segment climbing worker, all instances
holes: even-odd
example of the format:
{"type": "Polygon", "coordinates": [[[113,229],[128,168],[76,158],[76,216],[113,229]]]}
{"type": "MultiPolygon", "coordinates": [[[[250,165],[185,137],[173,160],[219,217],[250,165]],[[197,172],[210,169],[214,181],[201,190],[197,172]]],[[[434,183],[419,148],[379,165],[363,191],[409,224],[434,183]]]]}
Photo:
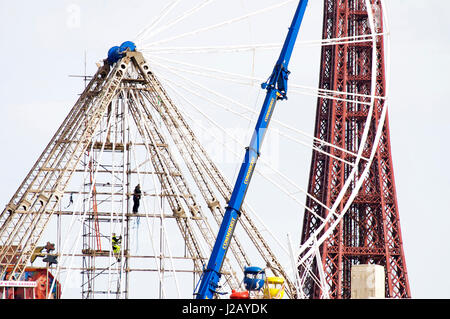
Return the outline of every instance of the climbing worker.
{"type": "Polygon", "coordinates": [[[133,206],[133,213],[138,213],[139,205],[140,205],[141,193],[140,185],[139,184],[135,187],[133,197],[133,201],[134,205],[133,206]]]}
{"type": "Polygon", "coordinates": [[[121,242],[122,236],[118,236],[118,238],[114,232],[112,235],[112,244],[113,252],[116,256],[119,262],[120,262],[121,258],[120,257],[121,242]]]}
{"type": "Polygon", "coordinates": [[[66,208],[66,209],[72,205],[74,203],[73,198],[73,193],[71,193],[69,203],[67,207],[66,208]]]}

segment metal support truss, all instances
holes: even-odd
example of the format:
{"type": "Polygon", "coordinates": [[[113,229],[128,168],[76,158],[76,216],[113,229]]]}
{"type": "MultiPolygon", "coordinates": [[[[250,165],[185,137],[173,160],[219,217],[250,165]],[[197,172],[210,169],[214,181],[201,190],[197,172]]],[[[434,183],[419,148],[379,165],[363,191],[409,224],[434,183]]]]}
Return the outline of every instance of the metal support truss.
{"type": "MultiPolygon", "coordinates": [[[[18,280],[26,270],[35,249],[43,241],[52,216],[70,217],[81,224],[82,251],[67,252],[58,246],[58,256],[62,259],[56,270],[80,269],[82,276],[81,292],[83,299],[101,296],[128,298],[130,293],[129,273],[139,271],[151,271],[158,274],[161,297],[166,296],[163,284],[169,273],[191,272],[195,275],[202,272],[215,240],[217,226],[220,222],[231,193],[231,185],[213,162],[177,108],[153,73],[140,52],[127,52],[123,59],[111,66],[105,61],[91,81],[0,216],[0,278],[8,275],[8,280],[18,280]],[[154,250],[145,256],[138,256],[132,253],[133,236],[138,234],[139,218],[145,219],[150,234],[153,228],[149,223],[150,219],[159,221],[159,240],[141,243],[154,250]],[[167,238],[172,236],[165,227],[168,220],[175,222],[185,252],[182,257],[171,253],[167,238]],[[144,183],[148,189],[143,189],[140,212],[131,211],[134,184],[144,183]],[[111,247],[111,237],[114,232],[122,235],[122,250],[116,254],[111,247]],[[141,258],[155,260],[155,266],[133,266],[133,262],[141,258]],[[173,266],[181,260],[192,262],[193,270],[173,266]],[[70,259],[82,257],[81,268],[68,265],[70,259]],[[180,154],[184,167],[176,162],[175,150],[180,154]],[[210,214],[216,225],[209,225],[206,211],[210,214]],[[187,180],[193,180],[195,187],[190,186],[187,180]],[[65,206],[70,195],[70,204],[65,206]],[[102,284],[100,279],[108,278],[102,284]]],[[[247,213],[243,210],[240,222],[249,239],[272,272],[287,279],[287,294],[293,297],[295,288],[275,255],[247,213]]],[[[230,290],[239,288],[244,267],[252,264],[239,237],[235,237],[231,246],[231,253],[223,268],[225,283],[230,290]]],[[[58,228],[58,234],[66,235],[58,228]]]]}
{"type": "MultiPolygon", "coordinates": [[[[321,60],[320,89],[342,92],[342,100],[318,99],[315,129],[315,137],[337,147],[318,146],[334,156],[325,156],[317,151],[313,151],[308,191],[314,198],[330,207],[341,191],[352,169],[344,160],[352,162],[352,158],[339,149],[355,152],[363,147],[363,156],[368,159],[374,146],[376,152],[367,175],[358,194],[354,199],[344,217],[320,247],[321,260],[316,260],[311,266],[317,276],[324,278],[329,298],[350,298],[351,265],[356,264],[374,263],[385,266],[386,276],[386,298],[410,298],[410,292],[402,243],[389,138],[389,123],[386,115],[378,144],[374,143],[378,129],[378,122],[385,107],[386,87],[384,61],[384,45],[382,13],[382,0],[324,0],[323,40],[369,36],[373,41],[349,43],[342,42],[332,46],[323,46],[321,60]],[[365,144],[360,143],[368,116],[372,118],[365,144]],[[373,109],[368,107],[367,102],[373,102],[373,109]],[[356,98],[356,94],[365,97],[356,98]]],[[[316,216],[326,218],[330,213],[340,214],[350,197],[353,185],[348,190],[335,212],[328,211],[309,198],[303,224],[302,237],[302,245],[310,239],[319,227],[320,221],[316,216]]],[[[324,298],[324,292],[318,283],[311,280],[304,283],[304,294],[310,298],[324,298]]],[[[361,161],[358,165],[358,172],[366,171],[367,161],[361,161]]],[[[299,269],[302,275],[305,270],[299,269]]]]}

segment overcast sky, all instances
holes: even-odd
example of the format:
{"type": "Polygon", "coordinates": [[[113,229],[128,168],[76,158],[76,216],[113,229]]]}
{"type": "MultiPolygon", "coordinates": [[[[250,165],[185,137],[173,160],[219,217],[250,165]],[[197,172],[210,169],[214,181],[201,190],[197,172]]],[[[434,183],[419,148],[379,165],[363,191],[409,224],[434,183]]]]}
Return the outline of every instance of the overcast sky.
{"type": "MultiPolygon", "coordinates": [[[[450,106],[447,97],[450,68],[450,22],[448,16],[450,2],[443,0],[386,0],[389,7],[391,42],[391,78],[389,112],[392,153],[406,261],[413,298],[450,298],[450,279],[445,274],[450,262],[450,252],[447,246],[450,221],[450,212],[447,201],[450,196],[450,169],[445,165],[450,157],[450,106]]],[[[76,100],[83,87],[82,82],[67,75],[84,73],[84,54],[87,50],[88,74],[95,71],[95,62],[104,58],[109,48],[133,37],[162,10],[162,1],[75,0],[71,1],[12,1],[0,0],[0,53],[2,64],[2,76],[0,88],[0,143],[2,150],[0,160],[0,205],[7,203],[76,100]]],[[[307,26],[319,26],[305,35],[309,40],[321,34],[321,0],[310,0],[311,15],[304,19],[307,26]]],[[[262,28],[252,30],[255,38],[268,30],[262,28]]],[[[280,11],[277,22],[285,22],[285,11],[280,11]]],[[[204,14],[213,14],[217,7],[211,6],[204,14]]],[[[250,7],[249,2],[241,0],[243,8],[250,7]]],[[[301,66],[302,60],[294,60],[294,64],[301,66]]],[[[276,1],[264,1],[270,4],[276,1]]]]}

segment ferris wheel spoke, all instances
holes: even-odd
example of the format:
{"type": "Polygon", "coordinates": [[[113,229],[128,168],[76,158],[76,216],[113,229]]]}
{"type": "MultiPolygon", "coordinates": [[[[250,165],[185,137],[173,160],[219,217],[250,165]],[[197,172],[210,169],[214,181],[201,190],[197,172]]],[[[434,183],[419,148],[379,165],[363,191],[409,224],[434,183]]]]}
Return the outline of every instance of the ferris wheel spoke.
{"type": "MultiPolygon", "coordinates": [[[[143,203],[145,214],[145,219],[147,227],[147,233],[150,240],[150,245],[152,249],[154,261],[162,294],[164,298],[168,297],[163,276],[159,266],[158,257],[163,255],[162,251],[158,253],[156,248],[154,237],[155,239],[155,232],[153,228],[155,227],[155,218],[150,218],[149,214],[150,208],[148,207],[148,203],[146,195],[144,190],[143,195],[143,203]],[[150,226],[150,219],[154,222],[150,226]]],[[[163,238],[160,240],[164,240],[169,254],[169,258],[172,268],[172,272],[175,279],[175,283],[178,296],[180,296],[180,291],[178,279],[174,266],[171,249],[171,245],[167,236],[165,221],[162,209],[160,205],[157,205],[159,213],[161,217],[161,225],[162,231],[161,231],[163,238]]],[[[145,151],[146,159],[140,164],[138,164],[138,157],[136,153],[136,148],[130,145],[134,159],[133,165],[134,164],[136,168],[138,184],[144,186],[145,184],[143,177],[140,171],[141,166],[146,163],[150,165],[149,153],[145,151]]],[[[130,95],[131,99],[130,103],[134,108],[138,108],[139,101],[131,90],[130,95]]],[[[155,192],[157,195],[155,174],[151,174],[153,179],[153,185],[155,185],[155,192]]],[[[126,117],[128,123],[131,123],[130,114],[127,112],[126,117]]],[[[148,145],[148,139],[143,142],[148,145]]],[[[138,134],[137,130],[135,134],[138,134]]]]}
{"type": "Polygon", "coordinates": [[[354,103],[365,105],[370,105],[370,103],[364,101],[373,98],[384,100],[386,96],[381,96],[364,94],[352,92],[344,91],[338,91],[319,88],[309,87],[310,86],[301,85],[293,83],[294,84],[290,84],[290,87],[302,89],[314,92],[319,92],[316,94],[329,95],[347,96],[355,98],[355,100],[349,100],[349,102],[354,103]],[[357,100],[357,98],[359,98],[362,100],[357,100]]]}
{"type": "MultiPolygon", "coordinates": [[[[230,53],[238,53],[259,50],[271,50],[280,49],[283,45],[280,43],[269,43],[265,44],[237,45],[206,46],[200,47],[175,47],[143,46],[142,52],[150,54],[202,54],[209,53],[207,54],[230,53]]],[[[387,35],[385,32],[372,35],[367,35],[343,38],[309,41],[298,41],[298,47],[321,47],[343,45],[368,42],[372,42],[372,37],[382,37],[387,35]]]]}
{"type": "MultiPolygon", "coordinates": [[[[164,66],[164,71],[168,71],[176,75],[186,81],[190,86],[194,85],[198,87],[201,92],[210,92],[218,97],[226,100],[234,105],[238,105],[242,108],[255,115],[256,113],[253,109],[237,101],[204,86],[195,81],[184,76],[174,68],[164,66]]],[[[312,136],[311,135],[284,123],[276,119],[272,120],[278,125],[300,134],[309,138],[312,138],[318,145],[327,146],[347,154],[354,157],[359,156],[356,153],[312,136]]],[[[314,146],[310,146],[310,144],[306,144],[290,136],[286,137],[290,139],[312,148],[320,152],[330,156],[335,156],[314,146]]],[[[214,102],[217,105],[235,114],[245,118],[250,121],[250,119],[240,112],[233,111],[231,108],[227,107],[222,104],[214,102]]],[[[362,102],[336,98],[331,99],[343,100],[354,103],[368,105],[370,107],[371,103],[362,102]]],[[[352,163],[340,158],[335,158],[343,161],[349,165],[353,165],[352,163]]],[[[177,84],[182,88],[186,89],[184,85],[177,84]]],[[[367,161],[368,159],[361,155],[362,159],[367,161]]],[[[204,98],[201,93],[196,93],[202,98],[204,98]]],[[[322,95],[316,94],[317,97],[325,97],[322,95]]],[[[345,92],[337,92],[340,94],[348,94],[345,92]]],[[[155,64],[163,67],[163,66],[158,63],[155,64]]],[[[170,80],[164,78],[168,81],[172,81],[170,80]]],[[[368,96],[364,96],[366,99],[368,96]]]]}
{"type": "MultiPolygon", "coordinates": [[[[283,245],[278,237],[274,235],[274,233],[262,219],[259,214],[256,214],[254,209],[253,209],[249,203],[245,203],[247,204],[244,204],[245,208],[246,211],[250,212],[252,217],[256,219],[262,226],[264,227],[260,229],[260,231],[264,231],[268,233],[275,241],[279,246],[286,254],[288,253],[287,248],[283,245]]],[[[229,145],[221,141],[220,140],[216,135],[209,130],[203,127],[201,128],[213,136],[215,136],[219,139],[216,140],[228,151],[237,159],[239,158],[241,154],[239,154],[233,150],[229,148],[229,145]]],[[[265,175],[258,171],[256,172],[261,175],[265,179],[265,175]]],[[[183,114],[188,118],[193,119],[186,113],[183,114]]],[[[288,192],[281,188],[281,190],[286,193],[288,192]]],[[[303,207],[302,203],[298,203],[303,207]]],[[[279,186],[275,184],[273,184],[277,187],[279,186]]]]}
{"type": "MultiPolygon", "coordinates": [[[[370,105],[370,102],[365,102],[357,101],[333,95],[328,95],[324,93],[320,93],[320,91],[312,91],[300,90],[290,89],[289,93],[292,93],[304,95],[311,96],[323,99],[333,100],[336,101],[352,103],[356,105],[370,105]]],[[[346,92],[337,92],[334,94],[341,96],[345,96],[346,92]]]]}
{"type": "MultiPolygon", "coordinates": [[[[260,87],[260,83],[265,82],[265,79],[246,75],[229,72],[217,69],[167,58],[152,53],[148,53],[154,62],[159,66],[173,70],[181,70],[187,73],[209,77],[214,77],[208,74],[199,72],[198,70],[202,70],[206,72],[221,74],[224,76],[214,78],[233,81],[236,83],[257,87],[260,87]],[[154,61],[156,59],[171,64],[186,66],[193,69],[181,69],[178,67],[173,67],[163,63],[154,61]],[[239,81],[235,79],[244,79],[249,81],[239,81]]],[[[296,88],[304,90],[309,92],[303,93],[303,91],[291,90],[289,92],[312,95],[321,98],[326,98],[364,105],[370,105],[370,102],[365,102],[373,96],[372,95],[343,91],[337,91],[302,85],[294,83],[288,84],[292,88],[296,88]],[[342,96],[353,97],[355,100],[341,98],[342,96]]],[[[383,96],[378,96],[374,95],[373,97],[381,100],[386,98],[383,96]]]]}
{"type": "Polygon", "coordinates": [[[164,26],[157,29],[147,35],[146,38],[149,39],[166,30],[174,26],[187,18],[192,15],[196,13],[206,6],[217,0],[205,0],[205,1],[192,8],[185,12],[184,13],[173,20],[165,24],[164,26]]]}
{"type": "MultiPolygon", "coordinates": [[[[204,86],[199,84],[192,80],[189,80],[189,84],[198,86],[199,92],[192,90],[181,84],[166,78],[161,78],[165,81],[171,83],[192,94],[198,97],[216,105],[228,111],[245,119],[251,123],[254,122],[254,119],[223,104],[209,98],[205,96],[202,92],[208,91],[225,98],[230,99],[216,92],[211,90],[204,86]]],[[[314,145],[314,143],[309,143],[302,141],[287,134],[283,132],[279,132],[279,134],[301,145],[305,146],[330,157],[343,162],[349,166],[353,167],[355,164],[346,160],[345,159],[332,154],[324,150],[319,147],[314,145]]],[[[234,101],[230,101],[247,109],[250,113],[256,114],[255,112],[241,103],[234,101]]],[[[358,154],[350,153],[346,149],[345,152],[355,156],[358,154]]],[[[318,139],[319,145],[323,145],[322,141],[318,139]]],[[[277,122],[274,118],[274,122],[284,125],[278,121],[277,122]]],[[[198,108],[196,110],[200,112],[198,108]]]]}
{"type": "MultiPolygon", "coordinates": [[[[349,208],[354,199],[357,195],[365,179],[369,172],[371,164],[377,151],[377,146],[380,140],[386,117],[387,109],[386,103],[383,107],[377,126],[376,134],[374,140],[369,160],[360,176],[358,177],[354,187],[342,210],[337,218],[333,220],[327,218],[328,229],[322,234],[321,233],[326,224],[324,223],[314,232],[303,246],[300,247],[297,254],[298,258],[298,264],[303,263],[314,252],[308,247],[311,247],[314,241],[319,245],[321,245],[331,233],[342,219],[349,208]]],[[[343,197],[342,190],[339,197],[343,197]]],[[[347,189],[344,185],[343,189],[347,189]]]]}
{"type": "MultiPolygon", "coordinates": [[[[362,101],[354,100],[342,97],[343,96],[352,95],[356,96],[356,94],[339,91],[327,92],[316,89],[312,90],[307,88],[308,87],[293,84],[292,87],[296,88],[296,87],[304,89],[301,90],[290,89],[290,93],[312,96],[319,98],[332,100],[344,102],[353,103],[356,105],[370,105],[370,102],[366,102],[362,101]]],[[[210,78],[222,80],[233,83],[249,86],[256,87],[260,87],[256,81],[260,81],[259,83],[264,81],[260,78],[255,78],[245,77],[252,82],[230,78],[224,76],[220,76],[197,71],[164,65],[154,61],[155,65],[162,67],[167,70],[173,71],[173,72],[180,76],[180,72],[183,72],[183,74],[190,74],[210,78]]],[[[366,100],[367,96],[360,96],[366,100]]]]}
{"type": "MultiPolygon", "coordinates": [[[[303,207],[317,218],[323,222],[324,222],[324,219],[308,207],[307,207],[301,202],[293,196],[291,192],[288,191],[279,184],[272,179],[264,175],[263,177],[285,193],[288,196],[303,207]]],[[[298,189],[316,202],[330,212],[330,216],[339,216],[336,212],[328,207],[324,204],[319,201],[308,193],[293,183],[297,189],[298,189]]],[[[324,153],[334,159],[342,161],[353,168],[354,164],[346,161],[329,153],[328,153],[316,148],[312,148],[319,152],[324,153]]],[[[192,103],[188,103],[193,107],[200,113],[204,116],[217,127],[221,128],[223,132],[228,135],[226,131],[208,117],[192,103]]],[[[178,86],[186,90],[186,87],[182,85],[178,86]]],[[[280,175],[281,173],[277,171],[270,167],[273,170],[280,175]]],[[[203,94],[198,96],[203,97],[203,94]]],[[[167,86],[171,87],[175,91],[170,85],[167,86]]],[[[214,103],[214,101],[210,101],[214,103]]],[[[246,119],[250,120],[249,118],[246,119]]],[[[242,144],[241,145],[243,148],[242,144]]]]}
{"type": "MultiPolygon", "coordinates": [[[[221,74],[228,77],[232,79],[235,78],[249,80],[254,81],[263,82],[267,79],[258,78],[253,76],[235,73],[214,68],[203,66],[196,64],[190,63],[183,61],[168,58],[157,55],[151,52],[149,54],[153,62],[154,59],[159,60],[158,65],[165,67],[170,66],[166,63],[173,65],[182,65],[190,68],[194,70],[201,70],[207,72],[221,74]],[[162,63],[164,62],[167,64],[162,63]]],[[[270,44],[260,46],[270,47],[270,44]]],[[[249,48],[253,48],[253,46],[246,46],[249,48]]]]}
{"type": "MultiPolygon", "coordinates": [[[[214,238],[200,232],[212,230],[195,223],[205,217],[196,207],[220,205],[227,201],[228,183],[203,148],[203,141],[195,136],[188,125],[183,126],[185,117],[209,139],[235,163],[242,160],[243,137],[235,137],[220,117],[232,119],[250,133],[258,112],[249,100],[260,92],[260,84],[268,81],[259,76],[258,62],[283,45],[276,42],[275,32],[253,42],[237,34],[229,40],[224,37],[208,38],[212,33],[243,22],[253,22],[258,15],[265,14],[299,0],[282,0],[267,6],[259,2],[259,8],[250,12],[232,13],[231,18],[224,13],[213,19],[189,19],[205,12],[217,0],[196,0],[191,4],[177,0],[171,0],[162,6],[162,11],[136,35],[136,42],[151,70],[133,74],[127,73],[120,97],[111,102],[91,140],[89,160],[79,162],[85,169],[77,168],[80,189],[72,185],[62,193],[77,196],[72,208],[61,213],[72,215],[64,243],[57,246],[62,260],[56,267],[56,276],[66,276],[68,284],[79,268],[74,265],[76,257],[90,258],[96,268],[82,286],[84,290],[95,279],[108,271],[108,298],[117,280],[119,298],[125,294],[124,275],[128,276],[128,257],[125,248],[120,253],[124,262],[118,264],[110,246],[108,266],[95,265],[96,256],[86,257],[84,237],[92,241],[95,233],[110,245],[112,230],[136,235],[136,241],[127,236],[128,247],[137,247],[141,235],[151,242],[146,247],[153,255],[144,257],[151,259],[152,280],[159,284],[160,293],[165,299],[174,293],[180,298],[184,287],[177,263],[180,258],[193,263],[193,279],[204,262],[204,250],[208,253],[214,238]],[[128,229],[130,192],[128,185],[136,182],[143,186],[142,202],[145,213],[145,227],[139,231],[138,224],[128,229]],[[101,218],[110,223],[97,232],[91,210],[94,201],[103,208],[110,205],[110,212],[100,212],[101,218]],[[178,239],[171,236],[170,222],[174,220],[186,227],[178,239]],[[225,56],[245,65],[238,69],[217,61],[225,56]],[[182,156],[181,167],[167,154],[169,147],[175,146],[175,156],[182,156]],[[203,189],[198,182],[191,192],[183,181],[197,182],[201,177],[203,189]],[[184,244],[184,257],[179,257],[176,239],[184,244]],[[120,111],[119,103],[126,104],[133,112],[120,111]],[[150,84],[155,74],[162,80],[150,84]],[[211,196],[202,194],[211,185],[211,196]],[[118,158],[113,158],[116,147],[120,149],[118,158]],[[174,215],[165,214],[168,204],[174,215]],[[104,187],[105,191],[96,193],[95,187],[104,187]],[[82,239],[83,245],[82,254],[77,253],[82,239]],[[192,27],[184,28],[183,23],[190,21],[192,27]],[[177,41],[183,39],[195,39],[191,42],[177,41]],[[230,84],[237,89],[230,94],[230,84]],[[103,182],[104,175],[111,183],[103,182]],[[163,158],[156,163],[155,157],[163,158]]],[[[380,140],[387,138],[382,133],[387,110],[387,86],[381,85],[377,77],[384,62],[375,48],[383,39],[384,50],[388,50],[388,28],[381,28],[374,3],[381,4],[386,12],[385,1],[363,0],[354,14],[365,17],[359,30],[355,24],[350,36],[296,42],[298,48],[322,48],[322,54],[342,53],[340,62],[362,79],[344,78],[343,91],[329,89],[333,84],[325,83],[322,88],[288,82],[292,100],[307,100],[313,97],[323,105],[321,117],[317,116],[317,137],[290,123],[297,120],[280,111],[280,119],[272,119],[278,134],[289,147],[307,148],[320,161],[326,161],[329,166],[319,168],[341,176],[341,181],[333,175],[319,186],[312,184],[305,188],[284,166],[280,169],[264,152],[260,159],[262,166],[254,167],[258,177],[293,208],[286,217],[289,223],[299,217],[298,212],[311,219],[310,238],[294,250],[289,241],[287,246],[278,239],[285,230],[272,231],[276,228],[260,210],[254,209],[247,201],[243,206],[243,216],[248,210],[251,222],[256,221],[254,229],[264,234],[249,238],[268,238],[279,246],[278,252],[289,257],[292,274],[283,277],[296,283],[297,296],[307,297],[305,285],[313,283],[321,290],[322,298],[330,297],[331,290],[327,259],[322,259],[320,248],[332,237],[346,216],[352,218],[353,210],[351,205],[362,189],[372,188],[368,177],[380,140]],[[325,116],[335,116],[342,122],[335,124],[340,135],[327,134],[321,125],[332,127],[333,123],[325,116]],[[333,184],[332,196],[326,197],[316,189],[327,182],[333,184]],[[331,48],[354,50],[362,56],[352,60],[345,50],[335,51],[331,48]],[[337,115],[328,113],[336,105],[337,115]]],[[[257,247],[256,258],[265,257],[260,249],[264,244],[257,247]]],[[[387,27],[388,19],[384,14],[382,23],[387,27]]],[[[64,285],[64,293],[71,287],[64,285]]],[[[86,247],[94,247],[91,242],[86,247]]]]}
{"type": "MultiPolygon", "coordinates": [[[[268,177],[267,175],[260,172],[258,168],[256,168],[256,172],[261,175],[261,176],[283,192],[286,195],[296,202],[300,206],[308,211],[322,221],[325,220],[308,207],[300,200],[294,196],[295,192],[294,193],[290,191],[285,187],[278,183],[272,178],[268,177]]],[[[297,189],[297,192],[301,192],[305,194],[310,197],[320,205],[329,209],[328,207],[306,192],[304,189],[297,185],[290,179],[272,166],[270,162],[267,161],[263,158],[261,158],[261,162],[267,165],[271,170],[282,178],[285,182],[287,181],[289,185],[297,189]]],[[[218,123],[202,112],[192,103],[186,100],[186,98],[180,95],[178,91],[169,85],[168,85],[177,95],[182,97],[190,105],[195,108],[197,112],[201,113],[207,120],[235,142],[243,148],[245,147],[241,142],[231,135],[222,127],[218,123]]],[[[229,149],[226,145],[221,143],[231,154],[235,155],[237,160],[242,155],[233,150],[229,149]]]]}
{"type": "Polygon", "coordinates": [[[149,47],[158,45],[176,40],[182,38],[190,36],[197,35],[204,32],[209,31],[236,23],[240,22],[254,16],[259,15],[263,13],[268,12],[293,2],[297,0],[288,0],[262,9],[260,9],[250,13],[215,24],[205,27],[200,28],[193,31],[188,32],[162,40],[150,43],[144,46],[145,49],[149,47]]]}
{"type": "MultiPolygon", "coordinates": [[[[259,80],[261,81],[263,79],[251,78],[252,82],[244,81],[211,74],[181,68],[177,67],[165,66],[159,63],[154,61],[154,64],[163,67],[167,70],[170,70],[179,75],[181,71],[185,74],[189,74],[207,77],[210,78],[222,80],[233,83],[249,86],[255,87],[259,87],[261,85],[257,85],[255,81],[259,80]]],[[[323,93],[319,90],[310,91],[306,90],[300,90],[290,89],[290,93],[312,96],[319,98],[345,102],[353,103],[357,105],[370,105],[370,102],[366,102],[348,99],[340,96],[346,96],[348,92],[341,92],[335,91],[332,95],[325,93],[323,93]]],[[[293,87],[301,87],[294,84],[293,87]]]]}
{"type": "Polygon", "coordinates": [[[228,77],[217,75],[204,73],[202,72],[173,67],[174,66],[166,66],[155,61],[154,62],[154,66],[157,66],[166,70],[172,71],[172,73],[176,73],[177,75],[182,76],[180,72],[180,71],[184,73],[184,74],[188,73],[189,74],[197,75],[210,78],[222,80],[234,83],[236,83],[245,85],[249,85],[249,83],[245,81],[227,78],[228,77]]]}
{"type": "MultiPolygon", "coordinates": [[[[79,242],[82,237],[81,235],[82,229],[81,225],[83,224],[87,217],[87,210],[83,208],[83,213],[79,220],[79,226],[78,236],[76,236],[69,251],[69,257],[63,260],[63,262],[59,263],[56,269],[56,276],[60,276],[61,267],[62,263],[64,265],[68,258],[70,260],[70,265],[68,269],[66,281],[69,282],[72,274],[73,273],[69,270],[73,268],[75,253],[79,246],[79,242]]],[[[97,176],[100,165],[96,162],[95,168],[89,168],[89,165],[85,165],[84,172],[85,178],[88,178],[88,169],[93,171],[93,176],[92,181],[90,181],[89,193],[89,197],[92,197],[97,176]]],[[[81,204],[81,195],[83,187],[87,183],[83,183],[80,187],[79,196],[77,196],[77,200],[74,206],[71,222],[68,229],[68,233],[70,233],[75,225],[77,220],[75,212],[81,204]]],[[[69,243],[70,236],[66,236],[64,242],[63,242],[61,251],[63,252],[67,250],[67,246],[69,243]]],[[[107,140],[103,140],[101,148],[102,152],[100,154],[98,163],[100,162],[103,155],[103,151],[107,140]]],[[[107,123],[107,131],[111,131],[112,119],[110,116],[107,123]]],[[[52,291],[54,287],[55,281],[53,281],[50,291],[52,291]]],[[[92,150],[94,144],[93,142],[91,145],[91,154],[92,150]]],[[[66,284],[63,288],[63,293],[67,286],[66,284]]]]}
{"type": "MultiPolygon", "coordinates": [[[[279,43],[268,43],[266,44],[261,44],[239,45],[206,46],[200,47],[155,47],[143,48],[142,51],[147,54],[184,54],[202,54],[206,53],[210,54],[225,53],[238,53],[252,51],[270,50],[279,49],[283,46],[279,43]]],[[[163,57],[155,55],[155,57],[163,58],[163,57]]]]}
{"type": "Polygon", "coordinates": [[[136,38],[136,42],[140,43],[141,39],[146,37],[146,35],[162,21],[176,6],[181,0],[174,0],[166,6],[161,12],[159,16],[155,19],[153,23],[139,32],[136,38]]]}
{"type": "Polygon", "coordinates": [[[372,33],[374,34],[369,34],[353,36],[336,38],[322,39],[318,40],[306,41],[298,41],[296,44],[297,47],[322,47],[331,46],[344,45],[360,43],[368,42],[372,42],[374,37],[382,37],[388,35],[388,33],[372,33]]]}
{"type": "MultiPolygon", "coordinates": [[[[244,209],[251,214],[251,216],[261,224],[263,228],[260,230],[267,232],[271,237],[287,255],[287,249],[281,242],[274,234],[267,225],[255,211],[249,203],[244,203],[244,209]]],[[[233,155],[237,156],[237,152],[233,149],[231,149],[229,144],[223,142],[213,131],[212,133],[210,129],[195,121],[194,118],[187,113],[186,110],[180,110],[183,116],[192,122],[197,124],[204,132],[214,137],[217,142],[233,155]]],[[[184,95],[180,95],[175,89],[175,95],[179,97],[183,100],[188,104],[192,104],[184,95]]],[[[213,123],[214,126],[218,125],[213,119],[207,118],[209,122],[213,123]]],[[[220,126],[216,126],[219,127],[222,129],[220,126]]]]}
{"type": "MultiPolygon", "coordinates": [[[[162,252],[157,253],[155,246],[154,237],[154,233],[150,224],[149,213],[150,209],[144,195],[143,204],[146,216],[146,222],[148,234],[153,252],[155,267],[157,270],[159,281],[162,288],[162,292],[164,296],[168,296],[167,295],[161,271],[159,267],[158,259],[158,255],[164,253],[162,252]]],[[[163,219],[161,219],[164,240],[167,242],[169,250],[169,259],[173,267],[173,260],[170,248],[170,246],[165,229],[165,224],[163,219]]],[[[139,184],[143,186],[144,184],[136,159],[136,152],[134,148],[132,148],[134,157],[134,163],[136,167],[137,171],[137,176],[139,184]]],[[[136,109],[138,105],[137,99],[132,90],[130,93],[132,103],[136,109]]],[[[174,269],[172,269],[175,279],[178,296],[180,295],[180,291],[179,287],[178,278],[174,269]]],[[[162,209],[160,205],[158,205],[158,209],[161,216],[163,215],[162,209]]],[[[154,174],[152,174],[154,185],[157,185],[154,174]]],[[[146,156],[148,157],[148,152],[146,152],[146,156]]],[[[129,113],[125,116],[129,117],[129,113]]],[[[145,143],[149,143],[146,140],[145,143]]]]}

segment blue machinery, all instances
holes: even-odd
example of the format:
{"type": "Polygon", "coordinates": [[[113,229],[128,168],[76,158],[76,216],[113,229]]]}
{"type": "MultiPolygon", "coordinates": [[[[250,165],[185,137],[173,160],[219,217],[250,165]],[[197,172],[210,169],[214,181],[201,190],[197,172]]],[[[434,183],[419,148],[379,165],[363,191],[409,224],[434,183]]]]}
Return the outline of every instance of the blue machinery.
{"type": "Polygon", "coordinates": [[[246,149],[244,160],[242,164],[229,202],[227,207],[207,266],[202,275],[198,291],[196,294],[196,299],[211,299],[217,291],[221,275],[220,271],[228,249],[238,220],[241,214],[240,210],[244,200],[255,166],[260,155],[260,149],[277,101],[287,99],[287,84],[289,72],[288,66],[297,37],[303,18],[307,6],[308,0],[300,0],[298,7],[295,14],[279,58],[268,81],[262,84],[262,88],[267,90],[266,97],[261,110],[250,144],[246,149]]]}
{"type": "Polygon", "coordinates": [[[129,41],[125,41],[119,48],[119,46],[115,46],[111,48],[108,52],[108,57],[107,62],[111,65],[115,63],[125,56],[124,55],[124,54],[127,50],[132,52],[136,50],[136,46],[133,42],[129,41]]]}

